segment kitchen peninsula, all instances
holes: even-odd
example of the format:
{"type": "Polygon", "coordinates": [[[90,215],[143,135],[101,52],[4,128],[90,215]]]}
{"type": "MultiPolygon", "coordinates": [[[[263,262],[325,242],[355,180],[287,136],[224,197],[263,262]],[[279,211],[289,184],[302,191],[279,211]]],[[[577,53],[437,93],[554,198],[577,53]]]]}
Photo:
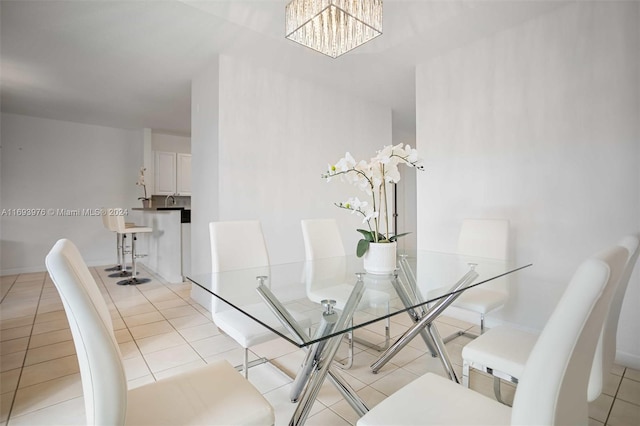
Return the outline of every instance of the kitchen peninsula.
{"type": "Polygon", "coordinates": [[[190,208],[180,207],[149,207],[147,208],[133,208],[133,219],[138,225],[153,228],[152,232],[138,240],[138,251],[147,255],[138,261],[143,264],[150,270],[170,283],[182,282],[184,277],[189,274],[190,262],[190,208]]]}

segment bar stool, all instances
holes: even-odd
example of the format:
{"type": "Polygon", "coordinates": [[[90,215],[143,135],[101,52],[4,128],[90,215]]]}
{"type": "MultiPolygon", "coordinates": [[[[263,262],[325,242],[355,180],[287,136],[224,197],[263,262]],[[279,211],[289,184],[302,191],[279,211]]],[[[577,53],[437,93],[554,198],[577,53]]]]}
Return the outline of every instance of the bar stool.
{"type": "MultiPolygon", "coordinates": [[[[116,228],[116,232],[122,236],[122,240],[123,242],[127,234],[131,234],[131,250],[130,248],[132,269],[131,273],[126,272],[126,270],[120,271],[131,275],[128,279],[122,280],[117,282],[118,285],[135,285],[145,283],[151,280],[147,278],[137,278],[136,258],[147,256],[136,253],[136,249],[137,233],[149,233],[153,231],[153,228],[136,226],[127,227],[123,215],[113,215],[111,220],[115,222],[116,228]]],[[[124,258],[124,242],[122,247],[123,259],[123,267],[126,267],[126,262],[124,258]]]]}
{"type": "Polygon", "coordinates": [[[103,208],[102,211],[102,220],[103,224],[106,229],[115,233],[116,237],[117,264],[113,267],[105,268],[105,271],[111,272],[118,271],[122,270],[122,263],[121,256],[122,258],[120,236],[111,225],[109,216],[107,210],[103,208]]]}
{"type": "MultiPolygon", "coordinates": [[[[114,267],[105,269],[105,271],[119,271],[109,275],[112,278],[131,276],[131,272],[126,270],[132,267],[126,267],[124,256],[126,247],[126,234],[121,234],[117,232],[117,227],[114,214],[113,213],[117,209],[103,209],[104,214],[102,215],[104,227],[116,234],[116,240],[117,260],[118,264],[114,267]]],[[[129,222],[125,222],[125,228],[136,227],[135,223],[129,222]]]]}

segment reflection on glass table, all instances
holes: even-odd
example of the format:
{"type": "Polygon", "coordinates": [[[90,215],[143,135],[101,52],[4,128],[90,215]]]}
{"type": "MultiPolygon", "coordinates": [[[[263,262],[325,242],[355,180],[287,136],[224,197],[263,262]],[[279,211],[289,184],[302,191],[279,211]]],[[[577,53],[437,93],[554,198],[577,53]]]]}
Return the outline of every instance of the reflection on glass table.
{"type": "Polygon", "coordinates": [[[444,345],[433,322],[464,290],[497,279],[507,279],[508,275],[531,265],[433,252],[420,251],[400,256],[399,269],[391,274],[376,275],[363,273],[361,259],[351,256],[277,265],[267,267],[191,275],[188,279],[214,296],[218,311],[228,311],[242,314],[298,347],[307,349],[306,357],[295,378],[290,397],[297,405],[290,424],[303,424],[307,417],[325,378],[329,379],[358,414],[362,415],[368,411],[367,407],[333,367],[333,362],[343,335],[395,315],[409,315],[415,323],[393,344],[389,346],[372,368],[374,374],[412,339],[419,335],[426,343],[433,356],[439,356],[445,370],[452,380],[457,380],[444,345]],[[312,319],[312,329],[302,328],[291,314],[293,311],[303,313],[312,319]],[[254,282],[254,287],[240,286],[239,282],[254,282]],[[433,290],[444,287],[449,289],[434,295],[433,290]]]}

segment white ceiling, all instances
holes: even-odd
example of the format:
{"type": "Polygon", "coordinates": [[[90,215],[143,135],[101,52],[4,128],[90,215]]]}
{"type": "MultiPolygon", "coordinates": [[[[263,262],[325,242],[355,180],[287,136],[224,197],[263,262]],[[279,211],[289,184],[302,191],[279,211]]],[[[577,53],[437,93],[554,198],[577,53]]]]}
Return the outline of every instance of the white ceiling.
{"type": "Polygon", "coordinates": [[[560,1],[470,0],[422,1],[384,0],[383,35],[337,59],[332,59],[284,39],[284,0],[232,1],[157,0],[109,1],[1,0],[0,7],[1,104],[3,112],[124,128],[152,128],[157,132],[190,134],[190,79],[217,54],[230,54],[285,73],[391,107],[393,111],[394,139],[415,137],[415,65],[441,53],[518,24],[564,4],[560,1]]]}

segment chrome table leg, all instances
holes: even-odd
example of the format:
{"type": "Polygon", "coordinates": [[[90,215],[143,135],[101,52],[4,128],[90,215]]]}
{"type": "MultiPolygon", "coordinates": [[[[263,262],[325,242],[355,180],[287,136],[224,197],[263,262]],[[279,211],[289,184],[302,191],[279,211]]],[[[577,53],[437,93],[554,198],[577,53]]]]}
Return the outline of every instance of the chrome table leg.
{"type": "MultiPolygon", "coordinates": [[[[405,288],[400,280],[396,277],[392,282],[396,291],[405,307],[414,306],[421,302],[413,298],[405,288]]],[[[429,333],[425,330],[421,330],[420,334],[428,349],[432,356],[433,357],[437,357],[437,350],[433,341],[429,333]]],[[[422,315],[415,309],[409,309],[407,312],[414,323],[418,323],[423,315],[424,313],[422,315]]],[[[373,373],[377,373],[377,368],[373,373]]],[[[387,351],[390,349],[388,346],[387,351]]]]}
{"type": "Polygon", "coordinates": [[[442,364],[445,371],[449,376],[451,380],[457,383],[460,383],[458,378],[454,370],[446,349],[445,344],[442,340],[437,329],[434,324],[429,323],[426,328],[429,332],[435,344],[442,364]]]}
{"type": "MultiPolygon", "coordinates": [[[[290,398],[291,402],[298,402],[302,393],[312,377],[322,357],[325,347],[335,339],[340,342],[342,335],[329,339],[325,339],[313,344],[307,353],[299,371],[294,380],[290,394],[290,398]]],[[[319,339],[332,333],[338,320],[338,314],[332,309],[336,302],[332,300],[323,301],[325,310],[322,315],[321,323],[313,338],[319,339]]]]}
{"type": "MultiPolygon", "coordinates": [[[[340,333],[335,336],[325,340],[326,344],[318,351],[314,351],[318,357],[310,369],[310,374],[306,381],[306,385],[300,396],[298,404],[289,424],[292,426],[304,424],[307,417],[325,379],[330,370],[334,358],[341,342],[343,333],[340,333]]],[[[351,294],[344,307],[340,316],[331,329],[340,331],[344,329],[350,321],[365,290],[363,278],[363,274],[357,274],[358,279],[351,294]]],[[[347,399],[353,408],[357,406],[366,411],[366,407],[352,390],[338,379],[339,389],[343,395],[348,395],[347,399]]],[[[335,316],[335,311],[330,314],[335,316]]],[[[323,313],[323,319],[326,317],[323,313]]],[[[307,366],[303,366],[303,370],[307,366]]]]}
{"type": "MultiPolygon", "coordinates": [[[[416,336],[424,331],[425,327],[433,322],[453,301],[459,297],[462,292],[456,292],[469,285],[478,277],[478,273],[474,269],[475,265],[471,265],[471,270],[466,273],[451,289],[449,295],[440,299],[422,316],[418,322],[411,327],[393,344],[382,354],[378,360],[371,365],[371,369],[375,373],[387,363],[398,352],[403,348],[416,336]]],[[[446,359],[442,360],[443,365],[450,362],[443,343],[439,351],[438,346],[434,341],[437,353],[446,359]]],[[[450,375],[451,379],[457,382],[456,374],[450,375]]],[[[433,333],[428,333],[433,342],[433,333]]]]}
{"type": "MultiPolygon", "coordinates": [[[[343,336],[339,331],[344,329],[351,320],[365,289],[364,287],[363,274],[356,274],[358,278],[353,290],[339,318],[334,308],[335,300],[326,300],[322,302],[325,308],[320,325],[315,334],[314,339],[322,338],[338,330],[336,335],[313,344],[307,354],[299,372],[294,380],[290,396],[292,402],[299,402],[296,408],[289,425],[300,425],[304,423],[327,375],[347,401],[361,417],[368,409],[355,392],[336,372],[330,370],[343,336]]],[[[287,310],[264,283],[266,276],[257,276],[259,283],[257,290],[271,310],[285,327],[302,343],[311,341],[308,334],[301,328],[287,310]]]]}
{"type": "Polygon", "coordinates": [[[359,397],[357,397],[356,392],[351,387],[337,372],[332,369],[330,369],[328,373],[328,377],[331,382],[338,390],[344,398],[356,412],[360,417],[367,413],[369,409],[359,397]]]}

